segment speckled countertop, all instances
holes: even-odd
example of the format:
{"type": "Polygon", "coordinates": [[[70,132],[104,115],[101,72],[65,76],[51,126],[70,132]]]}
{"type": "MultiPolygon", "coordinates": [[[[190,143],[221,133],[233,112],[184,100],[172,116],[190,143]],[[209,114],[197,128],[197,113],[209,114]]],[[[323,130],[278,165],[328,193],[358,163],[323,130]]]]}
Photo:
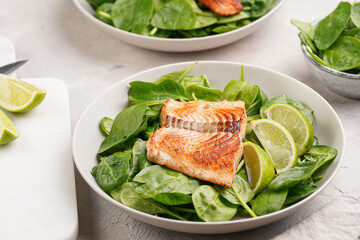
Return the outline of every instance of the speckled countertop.
{"type": "Polygon", "coordinates": [[[346,137],[346,151],[342,167],[330,185],[317,197],[298,212],[278,222],[252,230],[232,234],[218,235],[200,235],[180,233],[156,228],[133,219],[97,195],[76,171],[76,180],[79,221],[79,239],[252,239],[269,239],[290,231],[299,224],[311,220],[310,215],[335,199],[355,188],[360,182],[359,139],[360,101],[345,98],[331,92],[312,77],[303,58],[297,35],[298,30],[290,24],[290,17],[302,20],[310,21],[324,16],[337,6],[339,0],[288,0],[269,22],[257,32],[233,44],[213,50],[191,53],[165,53],[146,50],[131,46],[111,38],[94,28],[90,22],[77,10],[71,0],[34,0],[30,1],[18,0],[0,0],[0,34],[12,40],[15,45],[18,59],[31,59],[17,72],[20,77],[55,77],[65,81],[69,89],[72,127],[74,127],[82,111],[95,97],[118,81],[134,73],[157,66],[176,62],[198,60],[219,60],[241,62],[268,68],[296,78],[314,89],[324,97],[335,109],[344,125],[346,137]]]}

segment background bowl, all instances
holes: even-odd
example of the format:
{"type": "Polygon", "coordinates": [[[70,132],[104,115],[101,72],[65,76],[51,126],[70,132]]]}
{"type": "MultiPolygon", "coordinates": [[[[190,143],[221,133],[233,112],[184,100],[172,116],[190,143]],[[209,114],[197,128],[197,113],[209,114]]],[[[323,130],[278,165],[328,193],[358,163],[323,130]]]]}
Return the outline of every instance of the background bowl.
{"type": "Polygon", "coordinates": [[[289,215],[302,207],[324,189],[334,176],[339,168],[344,154],[344,132],[341,122],[332,107],[317,93],[309,87],[298,81],[283,74],[261,68],[238,63],[214,61],[200,61],[189,74],[206,74],[214,88],[223,89],[230,80],[239,78],[241,65],[244,66],[245,79],[250,83],[258,85],[270,98],[285,94],[304,103],[314,110],[314,131],[321,144],[328,145],[338,150],[338,155],[323,174],[323,178],[316,184],[320,187],[312,195],[291,206],[274,213],[259,217],[233,220],[226,222],[207,223],[203,222],[188,222],[164,218],[147,214],[127,207],[116,201],[104,192],[97,184],[90,172],[93,166],[97,165],[96,155],[103,138],[99,128],[99,122],[105,115],[114,119],[118,112],[128,106],[128,83],[138,80],[150,82],[167,73],[184,69],[193,63],[187,62],[167,65],[147,70],[131,76],[119,82],[107,90],[93,101],[85,110],[81,116],[74,131],[73,140],[73,156],[78,170],[87,183],[103,198],[138,220],[160,227],[172,230],[194,233],[225,233],[245,230],[257,227],[276,221],[289,215]]]}
{"type": "Polygon", "coordinates": [[[252,33],[265,24],[270,17],[278,10],[285,0],[276,0],[275,4],[272,10],[265,15],[250,24],[236,30],[229,32],[206,37],[196,38],[177,39],[161,38],[150,37],[132,33],[111,26],[95,18],[95,11],[86,0],[73,0],[78,9],[92,22],[94,26],[101,30],[118,39],[129,44],[148,49],[171,52],[184,52],[197,51],[215,48],[229,44],[238,40],[252,33]]]}
{"type": "Polygon", "coordinates": [[[347,73],[335,70],[325,66],[317,62],[309,53],[305,45],[301,43],[301,47],[305,57],[306,62],[309,67],[310,71],[314,77],[327,87],[327,88],[336,93],[345,97],[357,99],[360,99],[360,75],[347,73]]]}

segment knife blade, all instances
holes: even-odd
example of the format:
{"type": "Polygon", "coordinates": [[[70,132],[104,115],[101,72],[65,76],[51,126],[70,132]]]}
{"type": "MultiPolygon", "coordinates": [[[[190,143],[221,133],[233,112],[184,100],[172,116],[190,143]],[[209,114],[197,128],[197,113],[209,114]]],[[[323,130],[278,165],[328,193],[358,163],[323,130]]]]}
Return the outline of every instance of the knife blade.
{"type": "Polygon", "coordinates": [[[5,74],[9,74],[13,72],[27,62],[29,60],[21,60],[23,61],[19,61],[5,65],[0,67],[0,73],[5,74]]]}

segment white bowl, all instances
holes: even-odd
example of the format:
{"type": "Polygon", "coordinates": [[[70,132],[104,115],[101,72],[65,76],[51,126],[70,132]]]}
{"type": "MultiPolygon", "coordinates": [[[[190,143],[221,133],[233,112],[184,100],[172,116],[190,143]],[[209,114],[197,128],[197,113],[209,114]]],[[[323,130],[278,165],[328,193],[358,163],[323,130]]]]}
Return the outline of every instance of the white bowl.
{"type": "Polygon", "coordinates": [[[241,65],[244,65],[245,78],[248,82],[257,85],[271,98],[285,94],[304,103],[314,110],[314,125],[315,133],[321,144],[328,145],[338,150],[338,155],[324,173],[324,177],[316,184],[320,187],[311,195],[299,202],[291,206],[274,213],[258,217],[211,223],[201,222],[187,222],[150,215],[127,207],[116,201],[104,192],[97,184],[90,172],[93,166],[97,165],[96,155],[103,138],[99,128],[99,122],[105,116],[114,118],[120,110],[126,107],[128,103],[128,83],[138,80],[150,82],[165,74],[175,71],[186,69],[192,62],[177,63],[154,68],[133,75],[119,82],[107,90],[93,101],[82,114],[75,129],[73,139],[73,155],[77,168],[85,180],[100,196],[131,216],[146,223],[171,230],[194,233],[225,233],[245,230],[257,227],[276,221],[289,215],[305,205],[325,188],[334,176],[339,168],[344,154],[344,131],[338,116],[326,100],[309,87],[298,81],[283,74],[261,68],[239,63],[214,61],[200,61],[189,74],[206,74],[214,88],[223,89],[230,80],[239,78],[241,65]]]}
{"type": "Polygon", "coordinates": [[[265,24],[270,17],[278,10],[285,0],[277,0],[272,10],[262,17],[248,25],[233,31],[221,34],[198,38],[173,39],[167,38],[158,38],[145,36],[128,32],[109,25],[95,18],[95,12],[91,5],[85,0],[73,0],[78,9],[99,29],[120,40],[129,44],[148,49],[171,52],[184,52],[197,51],[215,48],[229,44],[238,40],[252,33],[265,24]]]}
{"type": "Polygon", "coordinates": [[[327,67],[317,62],[309,53],[305,45],[301,44],[302,51],[305,57],[305,60],[313,76],[323,84],[329,89],[334,92],[345,97],[349,98],[360,99],[360,75],[343,72],[327,67]]]}

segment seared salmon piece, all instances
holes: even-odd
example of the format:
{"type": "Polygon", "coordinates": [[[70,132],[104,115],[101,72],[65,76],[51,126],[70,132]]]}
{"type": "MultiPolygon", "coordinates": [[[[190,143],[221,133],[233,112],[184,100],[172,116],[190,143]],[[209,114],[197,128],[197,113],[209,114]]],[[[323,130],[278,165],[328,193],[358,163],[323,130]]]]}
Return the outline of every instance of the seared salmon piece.
{"type": "Polygon", "coordinates": [[[166,166],[171,169],[181,172],[189,176],[230,188],[239,162],[243,154],[242,141],[245,135],[246,129],[246,114],[244,102],[240,101],[230,102],[226,101],[218,102],[178,102],[172,99],[168,99],[161,108],[160,117],[160,125],[163,126],[153,134],[148,141],[147,146],[147,157],[149,161],[166,166]]]}
{"type": "Polygon", "coordinates": [[[198,1],[206,6],[212,11],[217,14],[225,16],[233,15],[237,14],[243,10],[243,7],[240,1],[238,0],[198,0],[198,1]]]}
{"type": "Polygon", "coordinates": [[[159,129],[152,135],[147,144],[147,156],[149,161],[165,166],[176,171],[181,172],[189,176],[230,188],[232,184],[235,173],[243,152],[241,141],[239,134],[235,134],[230,132],[220,132],[204,133],[183,129],[163,127],[159,129]]]}
{"type": "Polygon", "coordinates": [[[160,126],[180,128],[201,132],[217,132],[221,131],[239,133],[242,140],[244,138],[246,131],[246,120],[245,103],[242,101],[236,101],[230,102],[225,100],[220,102],[200,102],[196,101],[184,102],[179,102],[169,98],[164,104],[161,109],[160,116],[160,126]]]}

